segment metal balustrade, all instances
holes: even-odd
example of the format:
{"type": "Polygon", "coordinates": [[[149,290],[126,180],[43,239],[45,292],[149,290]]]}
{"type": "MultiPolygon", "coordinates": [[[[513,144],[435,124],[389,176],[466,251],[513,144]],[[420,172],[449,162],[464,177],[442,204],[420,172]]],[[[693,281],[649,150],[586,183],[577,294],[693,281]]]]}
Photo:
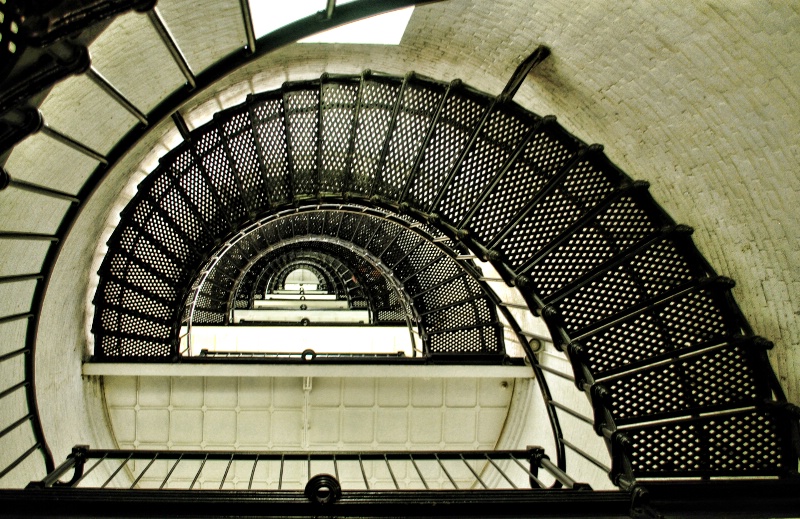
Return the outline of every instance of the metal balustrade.
{"type": "MultiPolygon", "coordinates": [[[[556,443],[556,469],[565,468],[567,449],[606,470],[619,487],[632,494],[642,481],[655,489],[674,481],[707,481],[713,478],[743,478],[754,488],[766,488],[748,478],[790,478],[796,474],[799,439],[797,407],[788,404],[765,354],[771,343],[754,335],[730,294],[732,282],[718,275],[692,244],[691,230],[674,222],[649,196],[646,183],[633,181],[606,158],[600,146],[582,143],[550,118],[532,114],[510,101],[518,75],[498,98],[475,91],[458,81],[444,83],[410,74],[402,78],[366,72],[360,76],[324,76],[316,81],[288,83],[280,90],[250,96],[243,105],[223,111],[208,124],[191,132],[175,118],[185,142],[165,157],[123,214],[100,275],[95,330],[101,356],[133,353],[143,357],[174,358],[186,318],[194,314],[214,322],[261,285],[248,260],[263,248],[295,238],[337,238],[323,253],[342,259],[346,242],[373,256],[382,267],[381,276],[401,297],[382,311],[402,311],[429,352],[457,355],[503,353],[504,325],[526,350],[547,407],[556,443]],[[513,313],[525,309],[545,319],[557,353],[570,363],[572,374],[538,362],[529,341],[538,335],[519,327],[513,313]],[[562,434],[558,418],[567,414],[595,430],[609,445],[611,467],[592,457],[562,434]],[[547,381],[567,380],[590,399],[594,416],[585,416],[554,400],[547,381]],[[504,301],[488,286],[495,281],[516,287],[525,302],[504,301]],[[253,224],[270,223],[245,240],[233,236],[253,224]],[[485,277],[473,259],[490,261],[497,274],[485,277]]],[[[242,15],[248,30],[248,55],[235,55],[200,75],[192,72],[156,10],[148,16],[186,78],[187,86],[146,115],[140,112],[93,68],[88,75],[142,122],[105,156],[31,118],[1,142],[6,149],[35,128],[100,162],[96,173],[76,195],[16,180],[3,171],[0,187],[32,191],[71,204],[56,234],[1,233],[0,239],[45,240],[52,244],[41,272],[3,278],[3,282],[35,282],[31,311],[0,317],[0,323],[27,322],[25,346],[0,355],[4,367],[24,359],[0,397],[4,404],[25,391],[25,411],[0,432],[0,439],[31,422],[33,446],[0,470],[2,478],[39,449],[49,472],[53,466],[37,416],[33,362],[41,300],[62,241],[84,202],[105,173],[153,121],[169,116],[181,102],[228,70],[297,37],[381,9],[364,2],[342,7],[323,20],[308,20],[255,41],[245,1],[242,15]]],[[[380,312],[373,296],[347,285],[343,272],[334,268],[342,293],[380,312]]],[[[78,70],[77,58],[69,67],[45,71],[51,79],[78,70]]],[[[18,92],[3,91],[4,107],[16,104],[18,92]]],[[[124,2],[107,2],[118,13],[124,2]]]]}
{"type": "Polygon", "coordinates": [[[448,451],[276,452],[210,451],[98,450],[76,446],[68,459],[41,481],[30,483],[31,488],[69,487],[79,489],[176,489],[193,490],[222,489],[303,491],[316,474],[329,474],[337,480],[342,492],[353,490],[461,490],[540,489],[591,490],[589,484],[577,482],[554,464],[540,447],[531,447],[526,450],[448,451]],[[104,476],[95,478],[95,471],[104,476]]]}

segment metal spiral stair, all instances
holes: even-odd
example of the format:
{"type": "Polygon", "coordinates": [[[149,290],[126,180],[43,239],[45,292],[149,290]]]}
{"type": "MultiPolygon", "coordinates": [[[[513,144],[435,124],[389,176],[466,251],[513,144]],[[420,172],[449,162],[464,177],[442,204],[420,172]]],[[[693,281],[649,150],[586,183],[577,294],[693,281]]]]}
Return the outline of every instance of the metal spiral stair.
{"type": "MultiPolygon", "coordinates": [[[[730,294],[733,282],[717,275],[692,244],[689,228],[676,224],[648,194],[646,183],[633,181],[608,160],[599,145],[585,145],[548,117],[536,116],[504,98],[480,93],[457,81],[447,84],[409,74],[404,79],[366,72],[361,77],[325,75],[319,80],[287,84],[280,90],[250,96],[244,104],[218,113],[210,123],[184,135],[186,141],[162,159],[124,212],[100,272],[94,327],[99,356],[133,355],[169,358],[175,355],[185,302],[201,288],[197,278],[234,243],[239,255],[294,237],[310,245],[320,236],[344,238],[375,255],[403,284],[426,335],[448,330],[454,319],[468,319],[456,328],[481,330],[476,336],[458,331],[440,349],[449,353],[502,352],[501,333],[496,331],[496,310],[480,287],[470,254],[491,262],[506,282],[519,288],[532,312],[545,318],[555,343],[571,359],[575,385],[592,400],[595,431],[605,437],[613,459],[612,478],[624,488],[638,479],[785,476],[797,469],[784,397],[765,355],[771,343],[754,335],[730,294]],[[360,225],[363,231],[342,235],[342,229],[360,225]]],[[[254,276],[243,260],[227,277],[254,276]]],[[[230,303],[234,285],[216,299],[230,303]]]]}

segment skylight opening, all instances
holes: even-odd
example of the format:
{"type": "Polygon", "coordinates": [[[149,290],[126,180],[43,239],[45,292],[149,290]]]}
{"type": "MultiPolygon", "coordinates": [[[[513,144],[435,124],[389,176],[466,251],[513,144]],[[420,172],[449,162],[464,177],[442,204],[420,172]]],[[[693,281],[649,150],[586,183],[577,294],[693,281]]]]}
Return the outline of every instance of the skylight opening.
{"type": "MultiPolygon", "coordinates": [[[[302,39],[299,43],[335,43],[360,44],[399,45],[413,12],[414,6],[363,19],[302,39]]],[[[295,21],[325,10],[326,2],[319,0],[293,0],[289,2],[274,3],[261,0],[249,0],[255,36],[259,38],[295,21]]],[[[338,6],[353,0],[338,0],[338,6]]]]}

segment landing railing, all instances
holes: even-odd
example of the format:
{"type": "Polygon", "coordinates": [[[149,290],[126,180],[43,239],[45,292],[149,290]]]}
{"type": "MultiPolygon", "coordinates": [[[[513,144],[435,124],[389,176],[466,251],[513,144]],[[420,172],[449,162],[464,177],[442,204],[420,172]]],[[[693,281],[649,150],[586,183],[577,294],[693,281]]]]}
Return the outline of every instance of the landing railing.
{"type": "Polygon", "coordinates": [[[81,489],[236,490],[297,490],[321,501],[318,491],[323,478],[329,491],[340,494],[349,490],[498,490],[553,489],[592,490],[590,485],[576,481],[552,462],[541,447],[530,447],[525,450],[468,451],[456,450],[439,451],[285,452],[121,450],[91,449],[85,446],[76,446],[64,462],[42,480],[30,483],[29,488],[67,487],[81,489]]]}

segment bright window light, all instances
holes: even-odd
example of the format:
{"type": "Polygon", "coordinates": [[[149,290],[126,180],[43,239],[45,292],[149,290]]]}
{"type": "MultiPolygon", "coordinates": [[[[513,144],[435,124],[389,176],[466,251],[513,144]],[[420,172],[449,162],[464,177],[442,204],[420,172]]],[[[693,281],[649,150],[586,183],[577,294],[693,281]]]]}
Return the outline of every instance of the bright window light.
{"type": "Polygon", "coordinates": [[[398,45],[400,42],[414,10],[414,6],[407,8],[375,16],[326,31],[299,41],[303,43],[334,43],[367,44],[398,45]]]}
{"type": "MultiPolygon", "coordinates": [[[[398,45],[414,10],[414,6],[390,12],[347,24],[315,35],[299,41],[305,43],[338,43],[398,45]]],[[[295,21],[325,10],[327,2],[323,0],[249,0],[255,36],[259,38],[295,21]]],[[[337,5],[347,4],[349,0],[338,0],[337,5]]]]}

